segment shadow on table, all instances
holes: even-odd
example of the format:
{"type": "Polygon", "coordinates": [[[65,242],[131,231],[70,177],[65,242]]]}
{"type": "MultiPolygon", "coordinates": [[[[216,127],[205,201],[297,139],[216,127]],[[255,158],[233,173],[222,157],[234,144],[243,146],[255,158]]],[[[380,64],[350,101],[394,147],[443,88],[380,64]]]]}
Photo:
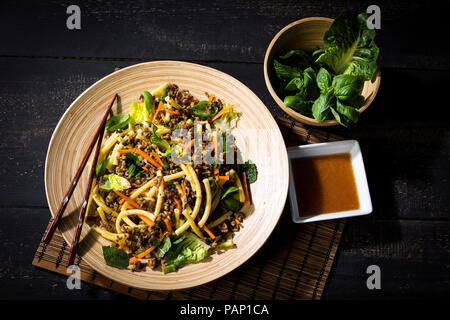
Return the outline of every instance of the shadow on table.
{"type": "MultiPolygon", "coordinates": [[[[435,171],[440,169],[434,165],[445,162],[445,153],[441,151],[448,146],[449,125],[445,115],[441,114],[443,102],[441,94],[448,91],[448,72],[432,71],[382,69],[382,78],[380,90],[374,102],[362,116],[359,123],[350,129],[334,128],[330,131],[358,140],[361,145],[374,211],[368,216],[347,219],[346,227],[337,256],[338,261],[341,250],[355,253],[365,263],[375,263],[381,258],[390,258],[390,245],[404,241],[399,219],[408,218],[427,219],[433,214],[441,215],[443,211],[431,212],[430,207],[437,197],[445,200],[445,195],[440,193],[446,190],[443,181],[448,180],[449,173],[442,169],[437,174],[429,171],[431,167],[435,171]],[[438,174],[447,175],[447,179],[438,174]]],[[[366,279],[365,268],[356,268],[365,274],[360,277],[366,279]]],[[[330,274],[334,273],[337,263],[336,261],[330,274]]],[[[405,246],[414,245],[405,242],[405,246]]]]}

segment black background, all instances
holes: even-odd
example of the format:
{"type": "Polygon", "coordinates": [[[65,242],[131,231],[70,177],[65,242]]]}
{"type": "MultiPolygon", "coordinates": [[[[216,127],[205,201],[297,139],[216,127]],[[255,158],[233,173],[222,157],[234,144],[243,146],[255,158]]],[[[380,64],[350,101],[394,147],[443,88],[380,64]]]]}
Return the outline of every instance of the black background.
{"type": "Polygon", "coordinates": [[[363,13],[369,4],[377,4],[381,9],[381,26],[376,39],[381,51],[380,63],[382,78],[380,90],[373,104],[362,116],[358,125],[348,129],[334,127],[326,130],[359,141],[362,148],[374,209],[373,215],[349,219],[323,298],[327,299],[396,298],[428,298],[449,296],[449,172],[450,136],[448,115],[450,63],[448,45],[448,10],[440,2],[424,1],[238,1],[24,1],[0,1],[0,299],[131,299],[83,282],[81,290],[68,291],[65,286],[66,278],[32,266],[31,260],[50,216],[44,190],[44,165],[48,142],[59,119],[72,101],[93,83],[113,71],[115,67],[124,67],[144,61],[166,59],[189,61],[217,68],[239,79],[258,95],[274,115],[283,116],[266,89],[263,76],[263,58],[269,42],[280,29],[291,22],[309,16],[336,17],[343,8],[363,13]],[[380,265],[382,276],[382,290],[368,290],[366,286],[366,267],[373,264],[380,265]],[[66,9],[71,3],[81,7],[81,30],[67,30],[66,25],[66,9]]]}

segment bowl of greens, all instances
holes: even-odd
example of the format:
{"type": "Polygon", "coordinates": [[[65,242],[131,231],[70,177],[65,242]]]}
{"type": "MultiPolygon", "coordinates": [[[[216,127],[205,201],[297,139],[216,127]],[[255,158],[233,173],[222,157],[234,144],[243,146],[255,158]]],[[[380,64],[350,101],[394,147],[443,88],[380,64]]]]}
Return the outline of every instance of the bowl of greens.
{"type": "Polygon", "coordinates": [[[368,108],[376,96],[380,83],[381,78],[378,63],[379,49],[375,43],[375,30],[371,25],[366,14],[355,14],[348,12],[342,12],[335,20],[322,17],[312,17],[299,20],[288,25],[279,32],[271,42],[266,52],[264,63],[264,73],[266,84],[270,93],[279,106],[288,114],[295,119],[306,124],[317,126],[349,125],[357,122],[361,113],[368,108]]]}

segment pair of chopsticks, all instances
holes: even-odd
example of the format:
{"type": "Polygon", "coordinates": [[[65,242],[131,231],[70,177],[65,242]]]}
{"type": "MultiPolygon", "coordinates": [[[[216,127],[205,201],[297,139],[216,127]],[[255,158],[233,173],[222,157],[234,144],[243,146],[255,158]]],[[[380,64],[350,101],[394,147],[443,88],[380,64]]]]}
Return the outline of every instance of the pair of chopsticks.
{"type": "Polygon", "coordinates": [[[88,184],[86,188],[84,199],[79,213],[78,220],[69,255],[67,266],[73,265],[83,225],[85,218],[88,200],[91,188],[92,181],[94,176],[103,138],[105,124],[109,113],[117,97],[117,92],[107,109],[99,127],[96,132],[83,159],[82,160],[74,177],[60,205],[56,214],[45,233],[43,240],[44,243],[49,243],[56,229],[58,223],[66,208],[83,171],[93,149],[96,143],[97,143],[89,174],[88,184]]]}

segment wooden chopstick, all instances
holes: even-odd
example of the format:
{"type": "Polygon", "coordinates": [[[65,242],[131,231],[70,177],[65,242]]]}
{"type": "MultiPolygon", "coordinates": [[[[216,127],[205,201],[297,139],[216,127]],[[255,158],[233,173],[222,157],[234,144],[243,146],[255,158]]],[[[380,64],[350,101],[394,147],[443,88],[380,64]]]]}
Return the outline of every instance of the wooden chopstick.
{"type": "MultiPolygon", "coordinates": [[[[92,181],[96,170],[96,165],[100,151],[103,138],[104,129],[106,118],[109,111],[103,119],[99,129],[100,131],[98,138],[97,144],[93,158],[92,162],[93,164],[90,169],[89,176],[84,198],[79,214],[75,232],[72,242],[71,247],[69,254],[67,266],[73,265],[81,233],[83,225],[85,218],[88,200],[90,194],[92,181]]],[[[113,99],[109,107],[108,106],[108,111],[110,110],[118,94],[115,94],[113,99]]]]}
{"type": "MultiPolygon", "coordinates": [[[[67,206],[75,188],[83,171],[91,153],[101,133],[103,137],[104,125],[109,113],[117,97],[117,94],[115,94],[113,99],[107,109],[100,125],[94,136],[84,157],[81,162],[77,171],[59,207],[57,212],[51,222],[45,233],[43,240],[44,243],[49,243],[56,229],[58,223],[61,217],[67,206]]],[[[94,160],[92,167],[95,168],[96,161],[98,160],[94,160]]]]}

